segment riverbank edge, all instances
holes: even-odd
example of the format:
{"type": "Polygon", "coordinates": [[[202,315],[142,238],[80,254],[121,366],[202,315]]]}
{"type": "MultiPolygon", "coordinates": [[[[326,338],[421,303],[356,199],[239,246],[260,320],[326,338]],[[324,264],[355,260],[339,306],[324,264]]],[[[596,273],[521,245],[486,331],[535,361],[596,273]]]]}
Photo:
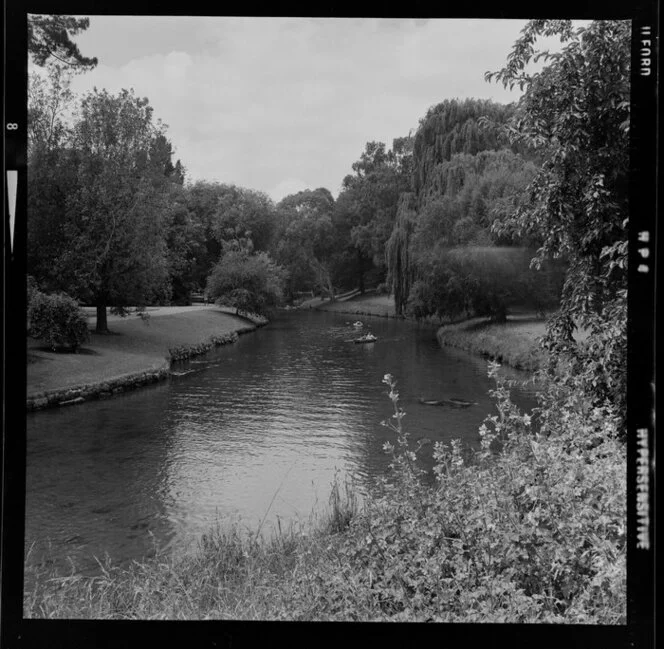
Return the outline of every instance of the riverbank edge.
{"type": "MultiPolygon", "coordinates": [[[[436,337],[440,346],[454,347],[498,362],[516,369],[532,373],[543,367],[547,356],[539,346],[539,336],[526,334],[519,330],[519,321],[509,321],[503,324],[492,323],[485,318],[471,318],[459,321],[442,324],[432,319],[420,320],[419,323],[429,325],[436,329],[436,337]]],[[[333,304],[338,306],[339,302],[328,302],[311,308],[324,312],[386,318],[414,322],[418,322],[416,319],[394,313],[386,313],[361,306],[362,297],[355,302],[359,308],[353,309],[328,308],[333,304]]]]}
{"type": "Polygon", "coordinates": [[[517,331],[517,323],[509,322],[502,324],[492,323],[479,318],[474,318],[460,323],[441,325],[436,332],[436,337],[440,345],[452,347],[466,351],[529,373],[533,373],[542,368],[546,361],[547,355],[539,345],[539,336],[525,335],[517,331]]]}
{"type": "Polygon", "coordinates": [[[51,390],[28,395],[26,399],[26,408],[28,412],[56,407],[74,405],[88,401],[107,398],[170,378],[174,375],[172,364],[205,353],[216,347],[236,342],[240,336],[251,332],[269,323],[267,319],[244,317],[251,323],[232,332],[216,336],[214,335],[198,343],[170,348],[163,364],[157,368],[120,375],[106,380],[63,389],[51,390]]]}

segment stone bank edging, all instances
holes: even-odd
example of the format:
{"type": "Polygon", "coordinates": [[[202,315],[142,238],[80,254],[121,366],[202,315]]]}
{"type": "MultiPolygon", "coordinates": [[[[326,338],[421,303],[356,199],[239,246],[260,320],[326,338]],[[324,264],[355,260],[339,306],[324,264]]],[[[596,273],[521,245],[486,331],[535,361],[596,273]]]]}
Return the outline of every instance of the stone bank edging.
{"type": "Polygon", "coordinates": [[[171,363],[205,353],[215,347],[236,342],[239,336],[250,332],[261,326],[265,325],[268,321],[261,321],[251,325],[226,334],[212,336],[206,340],[196,344],[179,346],[169,349],[169,355],[161,366],[155,369],[127,374],[96,383],[38,393],[28,396],[26,400],[26,410],[33,411],[52,407],[73,405],[94,399],[102,399],[160,381],[164,380],[172,376],[171,363]]]}

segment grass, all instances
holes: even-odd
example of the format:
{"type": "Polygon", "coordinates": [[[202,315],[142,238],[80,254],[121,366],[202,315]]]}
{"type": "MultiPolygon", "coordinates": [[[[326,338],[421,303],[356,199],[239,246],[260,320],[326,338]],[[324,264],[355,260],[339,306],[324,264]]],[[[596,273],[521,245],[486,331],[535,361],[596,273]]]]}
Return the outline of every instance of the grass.
{"type": "Polygon", "coordinates": [[[438,329],[437,336],[440,344],[459,348],[474,353],[488,356],[500,362],[522,370],[535,371],[540,367],[544,359],[544,352],[539,348],[538,339],[545,334],[545,321],[531,316],[520,317],[508,316],[507,323],[492,323],[483,318],[475,318],[459,323],[444,325],[438,329]]]}
{"type": "Polygon", "coordinates": [[[371,315],[385,317],[397,317],[392,297],[387,295],[366,294],[354,296],[348,299],[341,299],[334,302],[325,299],[317,298],[304,302],[300,308],[314,308],[325,311],[359,315],[371,315]]]}
{"type": "Polygon", "coordinates": [[[248,535],[235,526],[223,529],[218,524],[200,539],[193,551],[178,557],[160,554],[140,562],[136,561],[126,568],[115,566],[108,560],[99,563],[99,576],[87,577],[77,574],[73,565],[70,575],[62,575],[52,568],[26,560],[26,575],[34,587],[24,595],[24,613],[26,617],[47,618],[112,619],[165,619],[174,620],[197,619],[272,620],[299,618],[292,605],[293,589],[297,586],[298,574],[317,563],[330,552],[332,543],[340,539],[359,510],[358,498],[348,482],[342,485],[335,479],[327,509],[311,519],[309,525],[291,525],[285,529],[279,524],[277,531],[268,539],[256,534],[248,535]]]}
{"type": "MultiPolygon", "coordinates": [[[[545,352],[540,349],[538,340],[546,333],[546,320],[531,313],[521,313],[508,316],[506,323],[494,323],[484,318],[474,318],[458,323],[444,325],[438,329],[437,337],[440,344],[459,348],[477,354],[484,355],[515,368],[533,372],[540,368],[545,360],[545,352]]],[[[587,331],[579,331],[576,338],[580,343],[587,338],[587,331]]]]}
{"type": "MultiPolygon", "coordinates": [[[[130,374],[158,369],[167,363],[170,348],[186,345],[195,345],[214,336],[224,335],[254,326],[244,320],[213,306],[191,307],[164,307],[148,309],[150,320],[144,321],[134,315],[123,318],[109,315],[110,335],[102,335],[91,332],[91,340],[76,353],[56,353],[44,348],[39,341],[28,339],[28,360],[27,375],[28,395],[66,388],[99,383],[130,374]]],[[[95,326],[91,311],[90,327],[95,326]]]]}

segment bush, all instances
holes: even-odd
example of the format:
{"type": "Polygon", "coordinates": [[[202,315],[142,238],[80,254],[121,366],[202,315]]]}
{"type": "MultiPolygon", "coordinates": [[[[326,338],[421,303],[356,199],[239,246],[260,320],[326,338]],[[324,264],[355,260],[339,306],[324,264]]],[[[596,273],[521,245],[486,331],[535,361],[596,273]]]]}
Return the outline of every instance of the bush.
{"type": "Polygon", "coordinates": [[[205,293],[218,304],[235,308],[238,313],[254,313],[265,315],[283,299],[283,291],[285,283],[285,271],[264,252],[254,253],[247,249],[231,250],[225,253],[208,278],[205,293]]]}
{"type": "Polygon", "coordinates": [[[87,318],[74,299],[64,293],[54,294],[47,294],[34,290],[28,312],[30,324],[30,332],[33,337],[44,342],[54,350],[67,349],[74,351],[89,338],[87,318]]]}
{"type": "Polygon", "coordinates": [[[401,423],[405,413],[400,407],[393,377],[385,375],[394,412],[385,424],[395,432],[395,441],[384,446],[392,458],[392,475],[365,504],[365,509],[350,520],[347,532],[331,542],[329,559],[317,557],[317,564],[298,572],[297,596],[312,619],[357,619],[405,621],[620,624],[626,621],[626,490],[624,449],[617,441],[617,419],[611,411],[591,407],[553,383],[543,389],[536,418],[520,412],[510,398],[510,385],[498,376],[495,362],[488,373],[498,384],[491,392],[499,413],[488,417],[480,431],[481,449],[477,453],[464,449],[459,439],[448,445],[437,443],[434,450],[436,485],[432,488],[422,483],[423,472],[417,461],[417,451],[427,440],[411,445],[401,423]]]}

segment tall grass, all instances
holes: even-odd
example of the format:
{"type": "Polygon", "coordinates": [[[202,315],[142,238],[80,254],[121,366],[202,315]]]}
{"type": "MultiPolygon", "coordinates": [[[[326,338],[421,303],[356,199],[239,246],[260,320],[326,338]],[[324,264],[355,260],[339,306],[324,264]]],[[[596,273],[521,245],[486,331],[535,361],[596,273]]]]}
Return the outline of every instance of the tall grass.
{"type": "Polygon", "coordinates": [[[620,624],[625,623],[625,449],[617,440],[617,416],[607,409],[589,407],[579,396],[552,384],[541,391],[536,430],[530,415],[521,413],[511,400],[510,383],[499,377],[497,363],[488,367],[498,414],[488,416],[480,430],[481,449],[470,457],[458,441],[434,447],[436,485],[426,485],[418,461],[419,448],[413,448],[402,425],[403,414],[393,376],[384,376],[393,412],[385,423],[395,435],[385,450],[392,455],[391,473],[361,498],[352,483],[335,479],[327,510],[308,526],[280,526],[269,540],[218,526],[201,538],[196,550],[180,558],[161,556],[123,569],[104,564],[98,577],[56,574],[30,565],[37,586],[24,597],[27,617],[210,619],[454,621],[620,624]]]}

